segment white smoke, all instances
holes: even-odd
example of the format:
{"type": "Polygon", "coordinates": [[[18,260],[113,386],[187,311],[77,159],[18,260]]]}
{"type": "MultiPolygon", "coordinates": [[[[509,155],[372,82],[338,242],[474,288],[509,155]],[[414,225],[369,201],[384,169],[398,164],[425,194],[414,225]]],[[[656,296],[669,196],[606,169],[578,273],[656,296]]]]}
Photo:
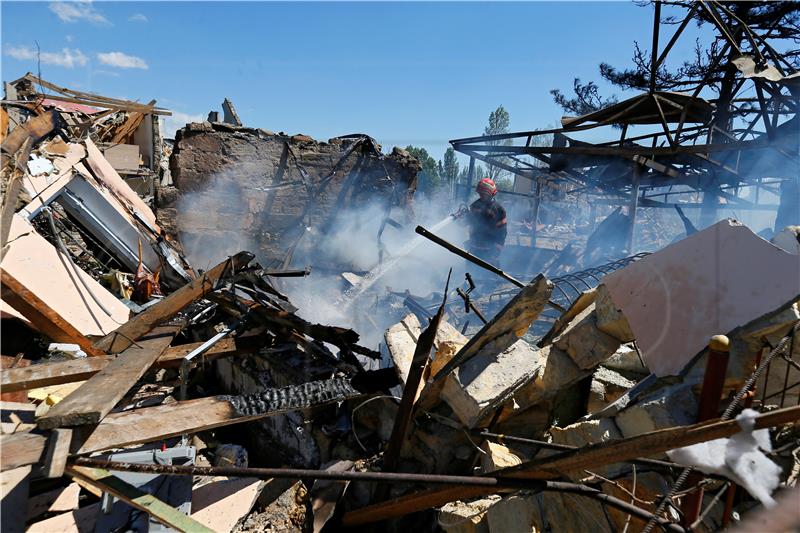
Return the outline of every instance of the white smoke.
{"type": "MultiPolygon", "coordinates": [[[[464,261],[448,251],[417,235],[414,231],[418,223],[430,229],[448,218],[453,208],[447,195],[415,203],[413,211],[400,206],[393,207],[387,215],[401,227],[386,223],[379,243],[378,232],[387,214],[385,200],[378,196],[368,204],[340,209],[330,225],[307,227],[289,268],[312,267],[311,275],[303,278],[277,278],[273,281],[299,309],[298,314],[309,321],[352,328],[361,335],[361,343],[375,350],[382,340],[384,331],[406,310],[389,309],[378,301],[390,291],[400,293],[408,291],[414,296],[425,297],[434,292],[442,293],[449,268],[454,269],[451,287],[463,281],[464,261]],[[358,276],[377,268],[381,272],[368,289],[349,301],[344,293],[353,286],[346,278],[358,283],[358,276]],[[343,271],[355,274],[343,276],[343,271]]],[[[177,223],[186,255],[194,268],[206,270],[233,254],[245,250],[253,252],[260,264],[267,264],[259,248],[257,234],[268,214],[253,208],[264,191],[249,191],[239,185],[241,176],[260,171],[240,161],[235,168],[211,176],[202,190],[183,192],[177,203],[177,223]]],[[[460,247],[468,236],[465,226],[457,221],[446,225],[436,233],[460,247]]]]}

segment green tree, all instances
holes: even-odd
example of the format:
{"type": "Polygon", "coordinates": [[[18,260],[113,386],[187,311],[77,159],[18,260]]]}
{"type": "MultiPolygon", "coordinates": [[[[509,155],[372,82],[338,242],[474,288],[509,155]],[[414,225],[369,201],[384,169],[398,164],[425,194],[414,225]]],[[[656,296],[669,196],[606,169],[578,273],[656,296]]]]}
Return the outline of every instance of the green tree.
{"type": "MultiPolygon", "coordinates": [[[[490,113],[487,126],[484,129],[484,135],[488,136],[505,134],[509,132],[510,118],[510,114],[501,104],[498,108],[490,113]]],[[[496,181],[505,176],[508,172],[497,166],[489,164],[486,175],[496,181]]],[[[488,141],[487,144],[495,146],[503,146],[510,145],[512,141],[509,139],[488,141]]],[[[501,157],[493,158],[500,162],[507,162],[509,158],[501,157]]]]}
{"type": "Polygon", "coordinates": [[[440,184],[440,177],[436,160],[428,154],[426,149],[409,145],[406,147],[406,151],[419,160],[423,168],[418,175],[417,186],[417,190],[425,194],[432,194],[437,190],[440,184]]]}
{"type": "Polygon", "coordinates": [[[553,97],[556,104],[569,113],[579,116],[593,112],[612,104],[617,103],[616,97],[603,98],[599,93],[599,88],[593,81],[583,84],[579,78],[574,78],[573,89],[575,96],[571,98],[564,94],[558,89],[551,90],[550,93],[553,97]]]}
{"type": "Polygon", "coordinates": [[[455,151],[452,147],[448,147],[444,155],[444,160],[440,162],[442,166],[442,170],[440,174],[441,178],[446,182],[451,183],[457,179],[459,175],[459,164],[456,158],[455,151]]]}

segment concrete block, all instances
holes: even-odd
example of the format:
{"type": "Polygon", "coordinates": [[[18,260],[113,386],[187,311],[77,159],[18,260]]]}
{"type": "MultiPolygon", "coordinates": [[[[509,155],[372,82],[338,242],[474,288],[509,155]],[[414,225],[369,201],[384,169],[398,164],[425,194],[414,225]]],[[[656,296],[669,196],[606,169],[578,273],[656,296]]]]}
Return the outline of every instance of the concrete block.
{"type": "Polygon", "coordinates": [[[595,371],[592,380],[588,406],[588,411],[591,413],[597,412],[616,400],[629,389],[635,385],[635,382],[628,379],[616,372],[602,366],[595,371]]]}
{"type": "Polygon", "coordinates": [[[515,494],[504,498],[488,510],[487,515],[488,528],[490,533],[523,532],[529,532],[534,533],[541,530],[540,508],[534,496],[515,494]]]}
{"type": "MultiPolygon", "coordinates": [[[[580,447],[622,438],[623,436],[613,419],[605,418],[606,419],[593,420],[575,423],[564,428],[551,427],[549,431],[554,443],[580,447]]],[[[614,464],[592,470],[606,477],[612,476],[616,477],[629,471],[629,466],[625,464],[614,464]]],[[[586,477],[586,473],[582,471],[567,474],[576,480],[586,477]]]]}
{"type": "Polygon", "coordinates": [[[483,472],[487,473],[504,468],[520,465],[524,461],[516,453],[504,445],[489,441],[486,441],[481,447],[486,453],[481,455],[481,461],[483,472]]]}
{"type": "Polygon", "coordinates": [[[441,397],[451,407],[458,418],[469,427],[474,427],[491,412],[509,399],[521,387],[534,380],[539,370],[538,351],[526,342],[520,339],[498,355],[487,348],[456,369],[446,380],[441,397]]]}
{"type": "Polygon", "coordinates": [[[618,339],[598,329],[594,305],[590,305],[576,317],[554,341],[552,345],[568,354],[580,369],[592,369],[615,353],[621,343],[618,339]]]}
{"type": "Polygon", "coordinates": [[[602,284],[597,287],[595,294],[595,308],[596,312],[598,329],[616,338],[622,342],[629,342],[634,341],[635,337],[626,318],[620,309],[613,302],[606,286],[602,284]]]}
{"type": "Polygon", "coordinates": [[[603,366],[609,369],[628,375],[632,374],[644,376],[649,374],[649,370],[644,366],[634,347],[630,344],[624,344],[620,346],[616,352],[603,362],[603,366]]]}
{"type": "Polygon", "coordinates": [[[437,520],[440,527],[447,533],[489,533],[489,529],[487,517],[487,511],[500,500],[500,496],[494,495],[486,498],[470,502],[464,502],[460,501],[450,502],[440,509],[437,520]]]}
{"type": "Polygon", "coordinates": [[[568,354],[552,345],[542,348],[537,355],[537,361],[533,364],[538,368],[535,378],[519,388],[514,395],[514,400],[520,409],[526,409],[543,401],[551,399],[560,391],[576,382],[592,372],[579,368],[568,354]]]}
{"type": "Polygon", "coordinates": [[[697,402],[690,383],[685,383],[658,390],[618,413],[614,420],[625,438],[660,429],[692,424],[696,422],[697,412],[697,402]]]}

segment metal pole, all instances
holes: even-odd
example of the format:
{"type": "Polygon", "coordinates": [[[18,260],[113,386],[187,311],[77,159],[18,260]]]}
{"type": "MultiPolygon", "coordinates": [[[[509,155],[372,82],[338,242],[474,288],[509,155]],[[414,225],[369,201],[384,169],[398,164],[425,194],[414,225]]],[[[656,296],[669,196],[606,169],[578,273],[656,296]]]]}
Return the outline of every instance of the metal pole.
{"type": "MultiPolygon", "coordinates": [[[[500,269],[460,248],[437,236],[421,226],[417,226],[415,230],[417,234],[422,236],[447,249],[457,255],[507,280],[519,288],[526,287],[523,283],[500,269]]],[[[557,303],[550,300],[547,303],[557,310],[562,313],[566,312],[565,308],[557,303]]]]}
{"type": "Polygon", "coordinates": [[[638,204],[639,188],[642,167],[639,163],[633,162],[631,195],[629,208],[630,224],[628,242],[628,254],[634,254],[635,238],[635,231],[636,213],[638,204]]]}
{"type": "Polygon", "coordinates": [[[475,175],[475,157],[470,157],[468,172],[467,177],[467,183],[463,193],[465,203],[469,199],[475,175]]]}
{"type": "Polygon", "coordinates": [[[279,468],[208,467],[198,466],[150,464],[115,461],[89,458],[75,458],[72,465],[100,468],[115,472],[128,472],[167,475],[202,476],[217,476],[296,479],[322,479],[340,481],[362,481],[384,483],[419,483],[441,485],[475,486],[520,489],[542,487],[542,481],[528,480],[504,479],[496,477],[419,474],[387,472],[340,471],[326,470],[279,468]]]}
{"type": "MultiPolygon", "coordinates": [[[[703,383],[700,395],[698,411],[697,422],[701,422],[712,419],[717,418],[719,409],[720,398],[723,390],[728,363],[730,346],[729,339],[723,335],[718,335],[711,338],[709,344],[703,383]]],[[[702,505],[704,490],[701,488],[684,497],[681,507],[683,512],[682,525],[688,526],[694,523],[698,518],[702,505]]],[[[703,475],[697,472],[692,472],[687,482],[690,487],[696,485],[703,479],[703,475]]]]}
{"type": "Polygon", "coordinates": [[[101,468],[114,472],[130,472],[166,475],[184,475],[302,479],[324,479],[342,481],[367,481],[383,483],[416,483],[463,486],[495,487],[499,489],[519,490],[524,488],[538,490],[546,490],[579,494],[595,499],[645,520],[653,519],[670,531],[681,533],[685,531],[682,527],[617,498],[605,494],[598,490],[588,486],[574,483],[533,480],[520,480],[483,476],[460,476],[380,472],[337,471],[327,470],[264,468],[215,467],[164,465],[118,462],[85,458],[76,458],[72,465],[101,468]]]}
{"type": "Polygon", "coordinates": [[[418,225],[415,230],[416,233],[424,237],[445,248],[455,254],[499,276],[520,288],[524,288],[525,284],[516,279],[500,269],[478,257],[454,245],[429,231],[420,225],[418,225]]]}
{"type": "Polygon", "coordinates": [[[531,239],[531,248],[535,248],[536,244],[538,218],[541,199],[541,183],[538,177],[535,180],[535,188],[532,209],[531,216],[532,220],[531,239]]]}

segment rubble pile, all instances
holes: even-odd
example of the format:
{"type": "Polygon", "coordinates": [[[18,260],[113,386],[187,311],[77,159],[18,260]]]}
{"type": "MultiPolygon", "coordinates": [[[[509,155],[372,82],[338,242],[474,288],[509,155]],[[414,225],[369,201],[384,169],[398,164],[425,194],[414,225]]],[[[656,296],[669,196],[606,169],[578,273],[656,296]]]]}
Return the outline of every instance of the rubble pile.
{"type": "MultiPolygon", "coordinates": [[[[459,217],[457,188],[437,221],[413,203],[421,162],[397,147],[387,153],[367,134],[320,140],[245,127],[229,98],[203,122],[185,125],[172,143],[160,137],[158,117],[170,112],[156,106],[65,89],[29,74],[7,85],[3,107],[0,242],[3,354],[0,375],[0,466],[3,531],[141,530],[216,531],[333,531],[374,527],[455,532],[558,531],[718,531],[738,521],[764,521],[761,507],[785,512],[800,478],[800,241],[797,224],[780,229],[770,241],[730,217],[696,227],[675,203],[677,217],[652,216],[652,228],[635,225],[643,169],[670,176],[695,153],[676,145],[645,148],[628,141],[593,146],[556,136],[548,164],[548,177],[536,176],[530,216],[513,221],[511,242],[495,265],[445,239],[442,231],[459,217]],[[594,166],[615,185],[633,179],[624,195],[597,202],[608,214],[599,224],[582,210],[586,199],[559,180],[568,169],[573,182],[594,166]],[[454,260],[443,270],[429,252],[395,289],[381,277],[424,243],[454,260]],[[436,223],[394,248],[382,241],[387,226],[398,230],[432,220],[436,223]],[[353,226],[375,241],[336,232],[353,226]],[[314,319],[322,308],[338,310],[330,321],[314,319]],[[372,218],[353,224],[352,214],[368,211],[372,218]],[[540,205],[542,188],[550,187],[551,202],[540,205]]],[[[642,113],[664,100],[685,111],[659,114],[665,128],[680,119],[710,120],[714,108],[706,101],[654,90],[632,100],[642,113]]],[[[608,125],[651,123],[622,102],[581,117],[565,117],[564,128],[591,122],[608,125]]],[[[475,158],[486,137],[453,142],[475,158]]],[[[658,207],[642,195],[643,209],[658,207]]]]}

